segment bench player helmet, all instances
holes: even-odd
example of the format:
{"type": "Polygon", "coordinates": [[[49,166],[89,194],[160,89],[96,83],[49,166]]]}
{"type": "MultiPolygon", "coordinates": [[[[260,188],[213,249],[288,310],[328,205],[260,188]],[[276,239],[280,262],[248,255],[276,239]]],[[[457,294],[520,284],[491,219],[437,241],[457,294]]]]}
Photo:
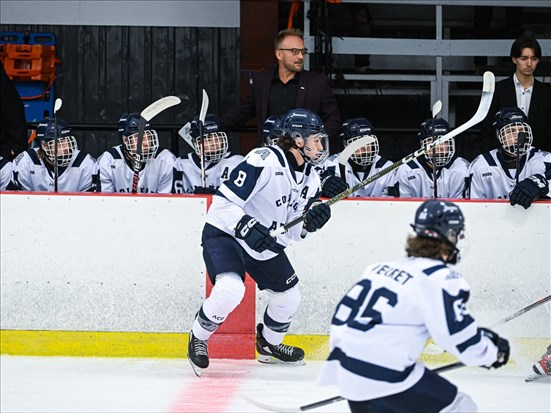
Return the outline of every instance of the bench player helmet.
{"type": "Polygon", "coordinates": [[[262,141],[265,146],[271,146],[276,145],[283,132],[281,125],[282,120],[282,116],[278,115],[270,115],[265,121],[263,126],[262,135],[262,141]]]}
{"type": "Polygon", "coordinates": [[[373,131],[374,129],[371,123],[365,118],[355,118],[348,120],[342,124],[339,136],[343,140],[344,148],[360,138],[369,137],[374,138],[374,142],[365,145],[361,147],[349,157],[353,161],[358,165],[365,166],[372,164],[375,158],[379,153],[379,143],[377,138],[373,131]]]}
{"type": "MultiPolygon", "coordinates": [[[[450,131],[450,125],[444,119],[438,118],[428,118],[421,125],[418,134],[421,147],[424,148],[429,144],[436,140],[450,131]]],[[[455,139],[451,138],[445,142],[436,146],[423,156],[428,162],[437,167],[442,167],[448,164],[452,159],[455,154],[455,139]]]]}
{"type": "Polygon", "coordinates": [[[511,156],[516,157],[517,152],[522,157],[531,147],[533,140],[532,130],[528,123],[528,119],[522,110],[516,107],[507,107],[499,110],[495,115],[493,126],[496,132],[497,137],[503,150],[511,156]],[[521,138],[517,149],[517,140],[521,138]]]}
{"type": "Polygon", "coordinates": [[[329,154],[329,139],[321,119],[318,115],[306,109],[299,108],[289,111],[283,118],[282,122],[283,136],[292,139],[292,146],[302,154],[306,161],[314,165],[318,165],[324,162],[327,158],[329,154]]]}
{"type": "MultiPolygon", "coordinates": [[[[203,126],[203,135],[204,157],[205,161],[215,163],[221,160],[228,150],[228,138],[226,133],[221,130],[220,121],[214,114],[207,114],[203,126]]],[[[190,135],[195,152],[201,158],[201,140],[199,116],[196,116],[191,123],[190,135]]]]}
{"type": "MultiPolygon", "coordinates": [[[[57,167],[66,167],[70,162],[78,149],[77,141],[73,135],[70,126],[62,119],[58,117],[57,124],[57,167]]],[[[44,118],[38,125],[36,131],[36,139],[50,164],[55,166],[55,150],[56,128],[54,119],[44,118]]]]}
{"type": "MultiPolygon", "coordinates": [[[[131,158],[135,157],[138,145],[140,114],[138,113],[125,113],[120,119],[118,123],[118,132],[126,152],[131,158]]],[[[141,161],[146,162],[154,158],[159,147],[159,141],[157,132],[151,128],[150,122],[146,122],[144,128],[142,140],[141,161]]]]}

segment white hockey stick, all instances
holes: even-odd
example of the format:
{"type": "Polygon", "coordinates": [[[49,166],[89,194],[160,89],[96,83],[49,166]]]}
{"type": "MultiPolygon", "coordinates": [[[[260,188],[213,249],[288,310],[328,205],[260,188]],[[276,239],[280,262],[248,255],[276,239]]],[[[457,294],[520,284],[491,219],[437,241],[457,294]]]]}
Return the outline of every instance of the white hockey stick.
{"type": "MultiPolygon", "coordinates": [[[[438,198],[438,196],[437,175],[436,177],[437,170],[435,162],[436,154],[436,149],[434,146],[432,153],[432,160],[433,158],[432,167],[433,177],[434,195],[434,199],[438,198]]],[[[433,104],[432,109],[432,118],[435,119],[436,117],[440,112],[442,108],[442,104],[441,100],[438,100],[433,104]]]]}
{"type": "MultiPolygon", "coordinates": [[[[250,403],[256,406],[265,410],[276,412],[287,413],[297,413],[314,409],[338,402],[345,400],[345,398],[338,396],[333,397],[323,400],[309,404],[296,407],[286,407],[276,406],[254,400],[246,396],[242,395],[242,397],[250,403]]],[[[462,363],[453,363],[437,368],[430,370],[436,373],[443,373],[460,367],[464,367],[462,363]]]]}
{"type": "Polygon", "coordinates": [[[164,110],[180,103],[181,99],[176,96],[166,96],[154,102],[144,109],[140,114],[137,146],[134,158],[132,193],[137,193],[139,177],[139,173],[141,166],[143,136],[145,125],[152,119],[164,110]]]}
{"type": "Polygon", "coordinates": [[[371,136],[365,136],[360,138],[350,144],[339,154],[338,159],[339,164],[346,165],[350,157],[359,149],[364,146],[375,142],[375,138],[371,136]]]}
{"type": "Polygon", "coordinates": [[[62,98],[56,98],[54,105],[54,144],[54,192],[58,193],[58,182],[59,178],[58,161],[58,130],[57,113],[62,106],[62,98]]]}
{"type": "Polygon", "coordinates": [[[432,109],[432,118],[435,118],[440,112],[442,108],[442,102],[441,100],[438,100],[433,104],[432,109]]]}
{"type": "MultiPolygon", "coordinates": [[[[361,182],[351,187],[325,202],[326,204],[330,206],[347,197],[354,192],[364,187],[374,181],[398,168],[400,166],[429,152],[436,146],[445,142],[484,120],[490,107],[493,96],[495,84],[495,78],[492,72],[488,71],[484,73],[482,94],[478,109],[472,118],[465,123],[437,139],[424,147],[405,157],[375,174],[366,178],[361,182]]],[[[288,223],[270,232],[270,235],[274,237],[284,233],[290,228],[304,221],[306,216],[306,212],[288,223]]]]}
{"type": "Polygon", "coordinates": [[[209,99],[208,95],[203,88],[202,95],[202,103],[199,116],[199,136],[200,154],[201,176],[201,184],[203,188],[206,187],[205,165],[204,144],[203,127],[207,112],[209,104],[209,99]]]}

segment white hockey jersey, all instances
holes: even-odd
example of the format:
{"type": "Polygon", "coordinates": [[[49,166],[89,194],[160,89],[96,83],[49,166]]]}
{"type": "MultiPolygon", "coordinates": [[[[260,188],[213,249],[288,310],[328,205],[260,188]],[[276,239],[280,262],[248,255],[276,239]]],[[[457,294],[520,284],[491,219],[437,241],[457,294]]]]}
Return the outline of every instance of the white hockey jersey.
{"type": "MultiPolygon", "coordinates": [[[[513,166],[512,170],[506,164],[498,148],[480,155],[474,159],[470,167],[469,173],[470,177],[470,199],[509,199],[509,194],[516,185],[516,170],[513,166]]],[[[533,148],[520,160],[520,167],[519,182],[530,176],[536,174],[540,174],[547,177],[551,175],[551,153],[533,148]]]]}
{"type": "Polygon", "coordinates": [[[464,278],[441,261],[427,258],[403,258],[395,261],[374,263],[367,268],[360,279],[347,293],[337,306],[332,321],[330,340],[330,355],[322,367],[318,380],[321,385],[338,385],[342,397],[355,401],[369,400],[405,391],[420,379],[424,371],[423,363],[417,361],[428,339],[432,337],[436,343],[468,365],[491,366],[497,359],[498,349],[489,338],[482,334],[466,306],[470,292],[468,284],[464,278]]]}
{"type": "MultiPolygon", "coordinates": [[[[123,153],[122,145],[118,145],[103,153],[98,159],[99,179],[98,192],[119,192],[128,193],[132,192],[133,176],[134,176],[133,167],[126,159],[123,153]]],[[[143,169],[139,173],[138,186],[137,193],[170,193],[172,188],[173,175],[176,158],[168,149],[159,148],[154,158],[148,161],[143,169]]]]}
{"type": "MultiPolygon", "coordinates": [[[[268,146],[254,149],[233,169],[228,180],[222,183],[207,213],[206,222],[229,234],[234,237],[236,224],[246,214],[256,218],[261,224],[273,230],[287,223],[302,214],[312,198],[318,197],[320,193],[320,179],[318,174],[310,164],[305,165],[303,173],[296,171],[289,163],[284,153],[279,147],[268,146]]],[[[285,233],[277,237],[277,243],[286,248],[291,240],[301,240],[302,224],[298,224],[285,233]]],[[[266,260],[272,258],[277,254],[269,250],[259,253],[253,250],[241,239],[236,239],[251,257],[260,260],[266,260]]]]}
{"type": "Polygon", "coordinates": [[[0,191],[6,190],[8,186],[13,179],[13,175],[12,174],[13,170],[13,166],[12,162],[7,159],[0,156],[0,191]]]}
{"type": "MultiPolygon", "coordinates": [[[[392,163],[379,155],[377,155],[371,165],[367,167],[366,171],[355,171],[349,161],[345,166],[341,166],[338,161],[338,153],[329,157],[325,163],[323,176],[328,174],[338,176],[342,178],[341,174],[344,169],[345,179],[346,183],[351,187],[361,182],[370,176],[372,176],[388,166],[392,165],[392,163]]],[[[389,197],[389,187],[393,185],[395,181],[394,175],[394,171],[383,176],[371,183],[349,195],[349,197],[389,197]]]]}
{"type": "MultiPolygon", "coordinates": [[[[183,193],[190,194],[194,193],[195,188],[201,186],[201,167],[199,157],[194,153],[190,153],[184,158],[177,158],[175,166],[176,171],[174,175],[173,189],[172,193],[183,193]]],[[[205,162],[205,182],[206,186],[217,190],[221,183],[229,178],[231,170],[239,163],[243,160],[243,156],[227,152],[219,162],[215,163],[205,162]]]]}
{"type": "MultiPolygon", "coordinates": [[[[20,190],[31,191],[54,191],[54,172],[48,168],[38,153],[38,148],[34,149],[29,149],[15,157],[13,170],[15,183],[20,190]]],[[[96,162],[94,158],[77,149],[73,155],[73,157],[66,167],[58,167],[58,192],[76,192],[95,191],[95,186],[96,162]]]]}
{"type": "MultiPolygon", "coordinates": [[[[396,170],[396,195],[404,198],[408,197],[421,198],[430,198],[434,197],[434,184],[432,168],[427,165],[423,160],[415,159],[401,166],[396,170]]],[[[469,162],[463,158],[457,157],[445,166],[437,169],[437,192],[439,198],[465,198],[467,185],[469,162]]]]}

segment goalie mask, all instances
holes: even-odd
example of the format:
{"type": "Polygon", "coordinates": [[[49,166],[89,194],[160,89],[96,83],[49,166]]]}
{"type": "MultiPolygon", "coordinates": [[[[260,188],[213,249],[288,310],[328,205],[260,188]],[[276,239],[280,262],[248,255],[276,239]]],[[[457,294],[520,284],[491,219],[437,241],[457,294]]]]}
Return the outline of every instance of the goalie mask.
{"type": "MultiPolygon", "coordinates": [[[[440,118],[430,119],[425,120],[421,125],[418,134],[420,141],[421,148],[426,148],[427,145],[438,139],[442,136],[448,133],[451,129],[447,121],[440,118]]],[[[450,162],[455,154],[455,142],[454,138],[452,138],[428,151],[424,156],[429,163],[437,167],[444,167],[450,162]]]]}
{"type": "MultiPolygon", "coordinates": [[[[207,114],[203,126],[203,135],[204,159],[208,162],[215,163],[221,160],[228,150],[228,141],[227,134],[221,130],[219,119],[215,115],[207,114]]],[[[201,158],[201,139],[199,118],[197,115],[191,123],[190,135],[195,152],[201,158]]]]}
{"type": "MultiPolygon", "coordinates": [[[[124,114],[120,119],[118,123],[118,132],[124,146],[126,152],[131,158],[135,157],[137,151],[139,136],[139,130],[140,114],[136,113],[132,113],[128,114],[124,114]]],[[[146,122],[144,128],[141,149],[141,161],[144,163],[154,158],[159,147],[159,141],[157,132],[151,128],[149,122],[146,122]]]]}
{"type": "Polygon", "coordinates": [[[363,166],[371,165],[379,153],[379,143],[377,138],[374,134],[372,124],[365,118],[348,119],[341,127],[340,136],[343,141],[344,147],[346,147],[356,140],[366,137],[370,137],[374,139],[374,142],[364,145],[357,150],[350,156],[350,160],[354,161],[357,164],[363,166]]]}
{"type": "Polygon", "coordinates": [[[529,151],[533,141],[532,129],[528,123],[528,119],[522,110],[516,107],[511,107],[501,109],[496,113],[493,124],[497,136],[503,150],[512,157],[516,157],[518,152],[521,157],[529,151]],[[517,140],[519,144],[517,149],[517,140]]]}
{"type": "MultiPolygon", "coordinates": [[[[70,126],[62,119],[58,118],[57,125],[57,167],[66,167],[70,162],[78,149],[78,146],[75,138],[72,134],[70,126]]],[[[55,165],[55,157],[56,159],[55,149],[56,133],[55,120],[46,118],[39,123],[36,130],[36,139],[47,160],[51,165],[55,165]]]]}
{"type": "Polygon", "coordinates": [[[318,165],[324,162],[327,158],[329,154],[329,139],[327,133],[325,132],[323,123],[317,114],[305,109],[293,109],[286,114],[282,121],[283,136],[290,138],[292,141],[292,146],[302,154],[306,161],[314,165],[318,165]]]}
{"type": "Polygon", "coordinates": [[[282,120],[282,116],[276,115],[270,115],[265,121],[263,126],[262,135],[262,141],[265,146],[272,146],[276,145],[283,132],[281,125],[282,120]]]}

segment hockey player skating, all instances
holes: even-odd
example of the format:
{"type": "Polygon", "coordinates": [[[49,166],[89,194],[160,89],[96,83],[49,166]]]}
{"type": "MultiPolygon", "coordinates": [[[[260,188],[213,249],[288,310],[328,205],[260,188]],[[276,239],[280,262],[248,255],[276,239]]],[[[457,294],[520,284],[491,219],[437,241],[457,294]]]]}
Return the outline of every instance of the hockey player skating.
{"type": "Polygon", "coordinates": [[[231,170],[242,160],[243,156],[229,152],[227,134],[221,130],[218,118],[211,114],[207,114],[203,126],[203,136],[205,179],[205,187],[202,187],[201,154],[201,141],[198,115],[190,124],[190,143],[193,147],[194,151],[176,160],[173,193],[191,193],[214,194],[223,181],[229,178],[231,170]]]}
{"type": "MultiPolygon", "coordinates": [[[[455,138],[451,139],[437,146],[433,150],[421,157],[401,166],[396,173],[396,183],[392,191],[396,196],[403,197],[429,198],[434,197],[436,181],[436,193],[439,198],[464,198],[465,194],[468,175],[469,162],[463,158],[455,156],[455,138]],[[436,180],[434,176],[436,171],[436,180]]],[[[451,130],[448,122],[440,118],[430,118],[423,122],[418,133],[421,147],[425,147],[451,130]]]]}
{"type": "Polygon", "coordinates": [[[546,353],[542,355],[542,356],[532,367],[532,372],[526,377],[525,381],[529,382],[538,379],[546,377],[549,379],[551,378],[551,343],[547,348],[546,353]]]}
{"type": "Polygon", "coordinates": [[[513,107],[502,109],[496,113],[493,126],[500,145],[498,149],[494,149],[479,156],[473,161],[470,167],[470,199],[509,199],[512,205],[518,204],[528,209],[534,201],[545,196],[549,190],[549,179],[551,179],[551,154],[532,147],[533,135],[527,118],[520,108],[513,107]]]}
{"type": "Polygon", "coordinates": [[[423,363],[417,361],[429,337],[466,365],[500,368],[507,363],[510,351],[508,341],[488,329],[480,328],[469,312],[466,305],[471,291],[465,279],[448,265],[457,263],[459,256],[458,241],[463,237],[464,217],[458,206],[451,202],[432,199],[424,202],[416,211],[413,227],[415,235],[408,238],[406,248],[407,257],[392,261],[375,263],[367,267],[360,279],[338,304],[332,320],[330,336],[330,354],[320,373],[319,382],[323,385],[338,385],[341,396],[348,400],[352,412],[381,412],[390,413],[411,411],[426,412],[476,412],[476,403],[467,395],[458,391],[457,387],[444,378],[424,367],[423,363]]]}
{"type": "MultiPolygon", "coordinates": [[[[36,141],[40,147],[26,150],[17,156],[13,163],[14,180],[19,190],[29,191],[55,191],[55,168],[56,156],[55,151],[56,131],[54,119],[45,118],[39,123],[36,130],[36,141]]],[[[69,125],[62,118],[57,119],[57,166],[58,170],[57,187],[59,192],[83,192],[95,190],[96,172],[96,162],[94,158],[78,149],[78,145],[69,125]]]]}
{"type": "MultiPolygon", "coordinates": [[[[326,162],[322,173],[323,195],[330,198],[361,182],[368,177],[393,164],[379,155],[379,142],[371,122],[365,118],[355,118],[344,121],[339,135],[345,148],[355,141],[367,137],[372,137],[374,141],[359,148],[352,154],[344,166],[338,162],[339,154],[332,155],[326,162]],[[339,179],[332,179],[332,177],[339,177],[339,179]]],[[[394,172],[379,179],[352,193],[349,197],[388,197],[388,187],[394,183],[394,172]]]]}
{"type": "MultiPolygon", "coordinates": [[[[139,129],[140,114],[136,113],[122,115],[118,123],[118,132],[122,143],[104,152],[98,159],[99,179],[98,192],[115,192],[130,193],[132,189],[134,172],[134,156],[137,150],[139,129]]],[[[141,155],[141,168],[139,175],[137,193],[171,193],[174,167],[176,158],[168,149],[160,148],[157,132],[151,128],[150,124],[146,123],[143,135],[141,155]]]]}
{"type": "Polygon", "coordinates": [[[304,109],[295,109],[286,114],[282,122],[283,134],[276,146],[261,147],[253,150],[232,171],[229,179],[222,184],[213,198],[202,234],[203,255],[210,280],[214,286],[211,294],[203,303],[195,319],[189,336],[188,353],[189,361],[198,376],[209,364],[207,341],[241,301],[245,292],[244,279],[246,271],[256,283],[259,289],[267,292],[269,300],[262,322],[257,325],[256,348],[259,353],[258,360],[265,363],[303,363],[304,351],[300,348],[283,344],[283,339],[299,306],[301,296],[297,285],[299,280],[284,250],[291,240],[299,241],[309,234],[323,227],[330,217],[330,207],[317,201],[320,191],[320,179],[312,164],[324,162],[328,154],[328,138],[320,118],[312,112],[304,109]],[[269,232],[308,210],[304,225],[296,226],[276,239],[269,232]]]}

